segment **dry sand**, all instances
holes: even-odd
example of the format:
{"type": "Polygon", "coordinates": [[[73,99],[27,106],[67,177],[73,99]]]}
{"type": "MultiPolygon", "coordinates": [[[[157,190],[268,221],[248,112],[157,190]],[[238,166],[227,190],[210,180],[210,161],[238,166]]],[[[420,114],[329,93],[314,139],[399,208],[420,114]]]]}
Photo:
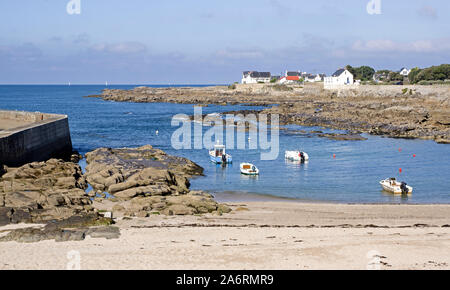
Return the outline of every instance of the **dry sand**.
{"type": "Polygon", "coordinates": [[[284,202],[245,202],[230,204],[235,212],[221,216],[202,216],[176,217],[156,216],[118,221],[117,225],[121,228],[121,237],[116,240],[95,239],[88,237],[85,241],[57,243],[51,240],[32,244],[21,244],[14,242],[0,243],[0,269],[66,269],[68,263],[75,258],[69,255],[70,251],[79,251],[81,269],[365,269],[369,268],[392,269],[450,269],[450,205],[355,205],[284,202]]]}

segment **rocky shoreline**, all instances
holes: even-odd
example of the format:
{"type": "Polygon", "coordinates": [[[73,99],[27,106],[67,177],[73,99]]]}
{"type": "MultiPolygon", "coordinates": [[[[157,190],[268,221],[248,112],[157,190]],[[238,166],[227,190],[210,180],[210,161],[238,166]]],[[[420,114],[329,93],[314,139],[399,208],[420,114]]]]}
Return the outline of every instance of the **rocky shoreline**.
{"type": "Polygon", "coordinates": [[[186,158],[167,155],[164,151],[148,146],[137,148],[131,148],[115,149],[101,148],[86,154],[87,165],[86,170],[87,181],[91,184],[97,196],[107,192],[115,197],[98,201],[103,204],[102,209],[113,211],[116,215],[146,217],[156,214],[171,215],[187,215],[211,213],[219,215],[230,212],[229,208],[214,201],[212,195],[202,192],[189,190],[189,178],[196,175],[202,175],[204,169],[186,158]]]}
{"type": "Polygon", "coordinates": [[[138,87],[132,90],[116,90],[105,89],[101,95],[87,96],[101,98],[107,101],[152,103],[153,102],[180,103],[203,105],[213,104],[218,105],[227,105],[244,104],[256,106],[266,106],[269,108],[256,111],[267,114],[280,114],[280,124],[295,124],[307,126],[318,126],[397,138],[416,138],[433,140],[439,143],[450,144],[450,86],[362,86],[354,89],[338,91],[324,91],[321,84],[307,84],[303,86],[287,86],[260,84],[254,85],[236,85],[231,87],[219,86],[215,87],[157,88],[138,87]]]}
{"type": "Polygon", "coordinates": [[[31,227],[21,228],[0,233],[0,241],[34,242],[51,239],[58,241],[82,240],[87,236],[116,238],[121,234],[116,228],[110,227],[114,222],[112,215],[119,217],[147,217],[151,215],[189,215],[211,213],[219,216],[232,210],[226,206],[217,203],[210,194],[189,190],[189,178],[196,175],[202,175],[204,169],[188,159],[169,155],[163,151],[149,146],[145,146],[138,148],[123,148],[119,149],[101,148],[85,154],[88,163],[85,174],[79,165],[73,162],[56,159],[51,159],[45,162],[35,162],[16,168],[2,167],[0,178],[0,227],[17,224],[43,224],[41,228],[31,227]],[[92,190],[85,192],[91,184],[92,190]],[[112,212],[107,217],[106,212],[112,212]]]}

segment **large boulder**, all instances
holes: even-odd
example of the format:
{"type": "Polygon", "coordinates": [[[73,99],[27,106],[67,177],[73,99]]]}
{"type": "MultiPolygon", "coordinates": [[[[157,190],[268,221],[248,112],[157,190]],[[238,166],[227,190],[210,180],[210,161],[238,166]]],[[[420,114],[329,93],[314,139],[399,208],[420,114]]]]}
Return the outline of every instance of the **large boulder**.
{"type": "Polygon", "coordinates": [[[45,162],[36,162],[24,165],[18,168],[9,168],[5,174],[0,178],[0,224],[16,223],[23,222],[43,222],[58,219],[63,219],[78,214],[88,213],[93,211],[91,200],[86,195],[85,191],[87,184],[82,174],[80,166],[74,163],[55,159],[51,159],[45,162]]]}
{"type": "Polygon", "coordinates": [[[113,222],[111,219],[99,218],[96,214],[72,215],[65,219],[48,222],[45,226],[31,226],[23,228],[14,229],[5,231],[4,235],[0,236],[0,242],[4,242],[15,241],[21,243],[32,243],[47,240],[55,240],[56,242],[77,241],[83,241],[87,235],[93,238],[97,238],[116,239],[120,237],[120,229],[116,227],[112,226],[113,222]]]}
{"type": "Polygon", "coordinates": [[[103,191],[113,196],[117,202],[110,209],[125,216],[132,216],[145,217],[153,213],[172,215],[186,215],[210,213],[216,213],[220,214],[229,212],[229,208],[214,201],[212,196],[206,193],[189,191],[189,178],[194,175],[200,175],[204,172],[202,168],[188,159],[169,155],[161,150],[148,146],[136,148],[123,148],[119,149],[101,148],[86,154],[87,165],[85,176],[95,191],[103,191]]]}
{"type": "Polygon", "coordinates": [[[188,177],[195,175],[200,175],[204,172],[200,166],[185,158],[171,156],[160,150],[147,145],[139,148],[127,148],[117,149],[101,148],[86,154],[86,159],[88,164],[86,168],[86,179],[95,191],[103,191],[113,195],[121,200],[128,200],[135,197],[144,196],[183,194],[189,191],[189,182],[188,177]]]}
{"type": "Polygon", "coordinates": [[[7,171],[7,167],[4,165],[0,164],[0,177],[2,177],[7,171]]]}

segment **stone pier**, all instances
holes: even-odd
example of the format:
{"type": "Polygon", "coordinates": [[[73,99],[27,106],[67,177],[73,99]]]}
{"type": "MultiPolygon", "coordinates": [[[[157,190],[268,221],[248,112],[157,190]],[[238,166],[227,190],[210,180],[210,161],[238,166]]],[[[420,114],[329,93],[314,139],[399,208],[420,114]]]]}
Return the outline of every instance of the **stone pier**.
{"type": "Polygon", "coordinates": [[[49,114],[37,112],[5,111],[0,110],[0,165],[15,167],[28,163],[36,161],[44,161],[53,158],[69,158],[72,151],[72,144],[70,134],[68,119],[66,115],[49,114]]]}

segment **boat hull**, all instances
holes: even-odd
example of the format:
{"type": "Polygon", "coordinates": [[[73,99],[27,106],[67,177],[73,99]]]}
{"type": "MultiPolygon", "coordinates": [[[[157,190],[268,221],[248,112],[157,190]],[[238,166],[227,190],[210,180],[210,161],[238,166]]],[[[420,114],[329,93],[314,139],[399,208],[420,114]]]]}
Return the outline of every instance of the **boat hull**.
{"type": "Polygon", "coordinates": [[[254,176],[259,175],[259,169],[255,166],[252,164],[244,163],[240,165],[240,170],[241,174],[245,175],[254,176]],[[249,168],[244,168],[247,166],[249,168]],[[255,168],[254,169],[254,170],[251,169],[255,168]]]}
{"type": "Polygon", "coordinates": [[[307,153],[299,151],[286,151],[285,154],[285,159],[291,160],[292,161],[296,161],[305,162],[309,160],[309,157],[307,153]],[[301,158],[301,153],[303,153],[303,155],[304,159],[301,158]]]}
{"type": "Polygon", "coordinates": [[[241,170],[241,174],[246,175],[252,176],[259,175],[259,170],[258,170],[251,172],[243,170],[241,170]]]}
{"type": "MultiPolygon", "coordinates": [[[[211,162],[215,163],[216,164],[220,164],[224,163],[222,159],[222,157],[217,157],[210,155],[210,158],[211,162]]],[[[231,164],[232,162],[232,157],[229,155],[228,154],[225,162],[225,164],[231,164]]]]}
{"type": "MultiPolygon", "coordinates": [[[[397,183],[395,185],[391,185],[390,186],[389,181],[384,180],[379,182],[383,190],[390,193],[395,194],[403,194],[403,192],[400,186],[402,185],[397,183]]],[[[406,194],[412,194],[413,190],[413,188],[412,187],[407,185],[408,193],[406,194]]]]}

